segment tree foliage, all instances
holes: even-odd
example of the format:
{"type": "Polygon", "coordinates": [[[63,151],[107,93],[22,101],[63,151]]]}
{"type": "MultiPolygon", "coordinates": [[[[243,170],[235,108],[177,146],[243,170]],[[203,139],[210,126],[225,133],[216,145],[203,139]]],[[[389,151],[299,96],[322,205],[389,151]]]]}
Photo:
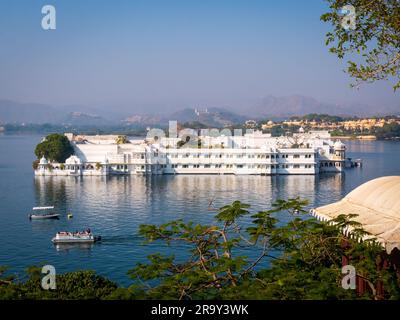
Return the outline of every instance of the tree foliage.
{"type": "Polygon", "coordinates": [[[33,161],[32,164],[32,168],[35,170],[37,170],[39,166],[39,162],[41,162],[37,159],[33,161]]]}
{"type": "Polygon", "coordinates": [[[399,293],[394,270],[388,269],[377,271],[377,260],[383,250],[371,240],[360,243],[353,239],[347,239],[343,234],[344,229],[351,227],[355,238],[364,236],[365,232],[357,222],[352,221],[353,216],[340,216],[331,223],[320,222],[305,215],[304,207],[308,202],[299,199],[277,200],[272,209],[251,214],[249,210],[250,206],[237,201],[221,208],[216,216],[217,223],[213,225],[202,225],[184,222],[179,220],[160,225],[143,225],[140,229],[141,234],[150,242],[163,240],[173,248],[180,243],[188,247],[188,260],[177,259],[174,255],[167,256],[157,253],[149,256],[149,263],[140,263],[129,273],[136,283],[131,287],[136,295],[149,299],[323,299],[377,298],[374,284],[379,280],[383,281],[388,289],[386,298],[398,297],[399,293]],[[342,277],[341,270],[343,256],[352,256],[351,264],[356,268],[358,275],[368,280],[373,290],[361,297],[357,296],[354,290],[345,290],[340,285],[342,277]],[[252,259],[239,253],[238,248],[258,253],[257,257],[252,259]],[[239,222],[249,214],[253,222],[245,228],[239,222]],[[286,217],[281,221],[277,218],[281,215],[286,217]],[[344,241],[350,245],[343,246],[344,241]]]}
{"type": "MultiPolygon", "coordinates": [[[[41,268],[37,266],[32,266],[27,269],[28,279],[24,282],[20,282],[11,276],[4,277],[5,268],[0,268],[0,300],[16,300],[20,299],[39,300],[46,300],[93,299],[112,299],[113,297],[120,298],[118,287],[115,283],[101,276],[97,275],[92,271],[79,271],[62,274],[56,276],[56,290],[44,290],[41,286],[41,281],[43,274],[41,274],[41,268]]],[[[128,291],[123,294],[127,297],[128,291]]]]}
{"type": "Polygon", "coordinates": [[[61,134],[50,134],[40,143],[36,146],[35,150],[35,154],[39,160],[43,155],[47,160],[62,163],[70,156],[74,154],[74,150],[67,137],[61,134]]]}
{"type": "Polygon", "coordinates": [[[310,113],[312,114],[307,114],[303,116],[293,116],[289,119],[294,120],[310,121],[321,122],[331,122],[329,123],[341,122],[348,118],[332,115],[324,114],[310,113]]]}
{"type": "Polygon", "coordinates": [[[119,135],[116,139],[115,142],[118,144],[125,144],[129,143],[129,141],[127,137],[128,136],[123,135],[119,135]]]}
{"type": "Polygon", "coordinates": [[[376,128],[375,132],[374,132],[377,138],[380,139],[400,139],[400,124],[396,123],[389,123],[391,124],[386,124],[382,127],[376,128]]]}
{"type": "Polygon", "coordinates": [[[400,1],[396,0],[326,0],[330,7],[331,11],[321,16],[321,20],[332,24],[333,30],[327,34],[326,44],[331,46],[330,51],[335,54],[341,59],[354,53],[357,54],[356,61],[348,61],[347,73],[356,80],[353,86],[358,86],[360,83],[393,78],[395,82],[394,87],[395,90],[400,87],[400,1]],[[343,22],[346,23],[346,18],[342,11],[342,7],[352,5],[355,10],[355,28],[343,28],[343,22]]]}

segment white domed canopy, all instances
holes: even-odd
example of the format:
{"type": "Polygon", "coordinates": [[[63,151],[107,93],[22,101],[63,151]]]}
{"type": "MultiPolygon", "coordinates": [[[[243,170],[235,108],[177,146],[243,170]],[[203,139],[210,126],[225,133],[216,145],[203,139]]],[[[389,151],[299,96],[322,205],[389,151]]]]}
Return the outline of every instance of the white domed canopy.
{"type": "Polygon", "coordinates": [[[345,145],[339,140],[336,140],[335,144],[334,142],[334,149],[337,150],[341,150],[345,149],[345,145]]]}
{"type": "Polygon", "coordinates": [[[341,214],[357,214],[358,216],[352,219],[362,224],[363,228],[381,243],[389,253],[396,247],[400,250],[400,176],[387,176],[368,181],[352,191],[345,197],[341,201],[314,209],[311,213],[322,220],[330,220],[335,218],[341,214]]]}
{"type": "Polygon", "coordinates": [[[82,163],[81,159],[74,155],[70,156],[70,157],[66,159],[65,164],[71,164],[75,165],[76,164],[80,164],[82,163]]]}
{"type": "Polygon", "coordinates": [[[48,161],[47,160],[43,155],[39,162],[40,165],[44,165],[48,164],[48,161]]]}

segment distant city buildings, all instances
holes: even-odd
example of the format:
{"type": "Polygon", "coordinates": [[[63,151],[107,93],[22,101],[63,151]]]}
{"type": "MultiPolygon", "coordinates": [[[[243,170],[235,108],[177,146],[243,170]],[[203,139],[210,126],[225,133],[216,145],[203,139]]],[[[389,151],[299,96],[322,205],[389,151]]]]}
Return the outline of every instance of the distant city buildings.
{"type": "Polygon", "coordinates": [[[276,124],[272,121],[271,120],[266,123],[262,124],[261,125],[262,130],[265,130],[273,128],[276,124]]]}
{"type": "Polygon", "coordinates": [[[299,127],[305,127],[313,129],[322,130],[338,130],[342,129],[352,131],[356,131],[360,132],[369,131],[378,128],[383,128],[385,125],[395,123],[400,124],[400,118],[366,118],[364,119],[359,119],[339,121],[321,121],[297,119],[283,121],[279,123],[275,123],[271,121],[261,124],[261,128],[264,130],[268,130],[279,124],[285,125],[290,127],[294,126],[299,127]]]}

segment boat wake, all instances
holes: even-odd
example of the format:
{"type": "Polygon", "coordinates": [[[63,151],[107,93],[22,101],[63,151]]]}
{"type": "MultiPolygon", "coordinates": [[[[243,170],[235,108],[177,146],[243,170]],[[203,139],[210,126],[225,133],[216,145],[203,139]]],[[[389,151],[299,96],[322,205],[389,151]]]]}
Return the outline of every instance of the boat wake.
{"type": "Polygon", "coordinates": [[[135,242],[140,241],[140,242],[145,240],[144,237],[141,236],[137,234],[138,235],[124,235],[106,236],[108,235],[102,236],[101,243],[104,244],[119,244],[129,242],[135,242]]]}

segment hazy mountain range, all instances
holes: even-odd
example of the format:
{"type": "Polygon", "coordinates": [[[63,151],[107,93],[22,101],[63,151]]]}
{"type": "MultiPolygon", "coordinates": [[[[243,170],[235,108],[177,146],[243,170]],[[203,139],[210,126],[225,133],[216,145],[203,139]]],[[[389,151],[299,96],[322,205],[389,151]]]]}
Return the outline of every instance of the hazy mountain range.
{"type": "Polygon", "coordinates": [[[122,115],[115,115],[111,112],[105,112],[99,109],[81,106],[68,106],[56,107],[42,104],[30,103],[23,103],[7,100],[0,100],[0,123],[23,123],[42,124],[46,123],[72,125],[102,125],[113,124],[119,121],[122,115]]]}
{"type": "Polygon", "coordinates": [[[307,114],[314,113],[335,115],[344,116],[358,116],[362,117],[367,116],[378,116],[400,114],[400,100],[397,106],[390,107],[376,106],[371,106],[363,104],[354,104],[342,105],[320,102],[314,98],[300,95],[293,95],[281,97],[277,97],[269,95],[261,100],[259,103],[251,107],[246,110],[247,114],[253,114],[259,118],[286,118],[289,116],[301,116],[307,114]]]}
{"type": "Polygon", "coordinates": [[[190,122],[198,122],[208,126],[221,127],[237,123],[242,123],[248,119],[258,120],[263,119],[280,119],[314,113],[348,116],[364,116],[400,114],[400,104],[391,108],[379,106],[369,106],[360,104],[346,105],[337,105],[321,102],[311,97],[296,95],[277,97],[269,95],[262,99],[257,103],[242,110],[231,110],[215,107],[198,109],[188,108],[162,115],[158,114],[137,114],[129,110],[117,111],[113,108],[95,108],[80,106],[71,106],[55,107],[43,104],[23,103],[7,100],[0,100],[0,123],[28,123],[41,124],[46,123],[72,125],[78,126],[83,125],[99,126],[112,125],[122,125],[153,126],[159,124],[167,124],[169,120],[176,120],[181,123],[190,122]]]}

